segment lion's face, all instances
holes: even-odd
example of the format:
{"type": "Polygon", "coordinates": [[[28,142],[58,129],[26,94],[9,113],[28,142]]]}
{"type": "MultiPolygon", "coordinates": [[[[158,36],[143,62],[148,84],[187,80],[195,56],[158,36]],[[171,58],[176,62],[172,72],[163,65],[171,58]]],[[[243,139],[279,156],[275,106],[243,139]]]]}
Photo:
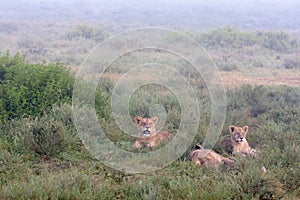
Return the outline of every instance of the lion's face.
{"type": "Polygon", "coordinates": [[[140,137],[149,137],[155,134],[156,132],[155,127],[158,120],[158,117],[147,118],[143,118],[139,116],[138,116],[134,119],[137,124],[139,129],[138,133],[140,137]]]}
{"type": "Polygon", "coordinates": [[[237,143],[241,143],[245,141],[246,141],[246,135],[248,131],[248,126],[241,127],[231,126],[230,125],[229,130],[231,134],[231,136],[235,141],[237,143]]]}

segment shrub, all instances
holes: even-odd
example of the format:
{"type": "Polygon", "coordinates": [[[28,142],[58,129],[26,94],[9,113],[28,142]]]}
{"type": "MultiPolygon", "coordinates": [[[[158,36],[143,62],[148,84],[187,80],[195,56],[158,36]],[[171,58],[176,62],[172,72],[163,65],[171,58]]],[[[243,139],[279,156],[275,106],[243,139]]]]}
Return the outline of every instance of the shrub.
{"type": "Polygon", "coordinates": [[[89,39],[93,40],[97,42],[100,42],[104,40],[108,35],[104,29],[102,28],[97,28],[86,25],[80,25],[76,27],[75,30],[69,32],[66,37],[70,40],[81,38],[89,39]]]}
{"type": "Polygon", "coordinates": [[[11,58],[8,53],[0,58],[0,76],[1,80],[0,89],[1,98],[0,113],[0,120],[11,119],[30,116],[37,116],[43,112],[49,110],[53,104],[70,103],[72,95],[72,90],[74,79],[67,68],[63,65],[59,63],[51,64],[32,64],[26,63],[24,57],[17,55],[11,58]]]}
{"type": "Polygon", "coordinates": [[[261,46],[270,49],[274,51],[281,52],[287,52],[290,50],[299,46],[299,41],[294,38],[286,33],[282,32],[257,32],[258,40],[261,46]]]}
{"type": "Polygon", "coordinates": [[[66,128],[62,123],[52,120],[46,115],[40,118],[24,118],[20,119],[12,120],[6,123],[3,128],[5,131],[1,137],[2,139],[6,141],[10,144],[7,148],[8,151],[16,155],[27,154],[54,156],[63,151],[66,143],[65,137],[66,133],[66,128]]]}
{"type": "Polygon", "coordinates": [[[51,110],[48,114],[52,118],[56,121],[57,121],[63,124],[68,130],[72,130],[74,128],[73,113],[72,106],[69,104],[63,104],[61,105],[53,105],[52,109],[51,110]]]}
{"type": "Polygon", "coordinates": [[[201,35],[200,34],[199,40],[207,47],[225,47],[236,48],[240,48],[244,46],[251,46],[255,44],[255,37],[253,34],[249,34],[244,32],[242,32],[231,26],[227,26],[222,28],[209,30],[201,35]]]}
{"type": "Polygon", "coordinates": [[[198,41],[206,47],[214,47],[237,48],[242,48],[247,46],[251,46],[258,45],[261,47],[269,49],[278,52],[288,52],[293,49],[299,47],[300,42],[295,38],[288,34],[284,32],[266,31],[246,31],[248,32],[238,30],[234,27],[230,26],[225,27],[216,29],[212,29],[205,32],[198,36],[198,41]]]}
{"type": "Polygon", "coordinates": [[[296,56],[289,57],[285,59],[283,65],[285,69],[300,69],[300,60],[299,56],[296,55],[296,56]]]}

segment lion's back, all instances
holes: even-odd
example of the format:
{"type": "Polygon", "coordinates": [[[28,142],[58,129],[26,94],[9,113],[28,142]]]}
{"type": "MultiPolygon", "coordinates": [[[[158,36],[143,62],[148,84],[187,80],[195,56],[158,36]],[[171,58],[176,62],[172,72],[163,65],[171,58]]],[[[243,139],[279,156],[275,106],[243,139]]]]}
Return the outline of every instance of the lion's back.
{"type": "Polygon", "coordinates": [[[157,134],[164,138],[173,138],[173,135],[170,133],[166,131],[161,131],[157,132],[157,134]]]}

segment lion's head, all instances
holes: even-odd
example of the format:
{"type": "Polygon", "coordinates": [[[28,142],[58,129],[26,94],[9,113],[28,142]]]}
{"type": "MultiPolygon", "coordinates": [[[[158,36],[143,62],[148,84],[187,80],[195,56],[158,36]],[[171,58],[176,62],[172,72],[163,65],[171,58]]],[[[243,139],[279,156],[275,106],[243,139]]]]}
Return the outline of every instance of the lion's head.
{"type": "Polygon", "coordinates": [[[138,126],[138,133],[139,137],[149,137],[157,133],[155,127],[157,123],[158,119],[158,117],[147,118],[143,118],[139,116],[138,116],[134,118],[134,119],[138,126]]]}
{"type": "Polygon", "coordinates": [[[229,130],[231,134],[231,138],[233,138],[236,143],[241,143],[245,141],[246,141],[246,135],[248,131],[248,126],[240,127],[235,126],[231,125],[230,127],[229,125],[229,130]]]}

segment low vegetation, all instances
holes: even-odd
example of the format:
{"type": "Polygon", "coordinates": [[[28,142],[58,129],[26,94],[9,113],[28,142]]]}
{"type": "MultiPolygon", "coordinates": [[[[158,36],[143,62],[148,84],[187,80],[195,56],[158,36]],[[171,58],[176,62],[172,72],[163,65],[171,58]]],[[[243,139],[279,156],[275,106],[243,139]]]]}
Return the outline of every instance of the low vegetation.
{"type": "MultiPolygon", "coordinates": [[[[227,127],[232,124],[239,126],[248,125],[250,129],[247,136],[249,144],[258,151],[258,159],[247,159],[238,156],[236,163],[231,166],[223,166],[217,169],[203,168],[198,168],[192,163],[188,161],[188,155],[194,144],[201,143],[206,133],[209,120],[210,106],[209,97],[204,84],[201,93],[203,111],[200,117],[200,127],[192,145],[183,156],[165,168],[148,174],[127,174],[108,168],[93,158],[85,148],[78,136],[74,124],[70,102],[72,95],[72,84],[74,79],[69,70],[60,63],[46,64],[28,64],[23,57],[18,55],[12,56],[7,53],[0,56],[1,125],[0,130],[0,193],[2,199],[282,199],[297,199],[300,195],[300,134],[300,88],[285,86],[265,86],[245,85],[227,90],[227,111],[226,120],[220,141],[229,134],[227,127]]],[[[139,97],[146,95],[143,88],[135,93],[130,102],[130,110],[132,117],[136,115],[149,116],[149,106],[159,103],[165,107],[167,112],[165,129],[172,133],[178,128],[180,108],[173,94],[166,92],[164,88],[147,86],[146,90],[151,90],[156,98],[144,99],[139,97]]],[[[113,122],[109,106],[111,81],[107,81],[104,85],[100,85],[97,91],[98,97],[95,105],[99,119],[110,139],[121,145],[124,138],[129,146],[133,140],[127,137],[122,137],[122,133],[113,122]]],[[[223,155],[228,156],[217,142],[214,150],[223,155]]]]}
{"type": "Polygon", "coordinates": [[[297,48],[300,44],[298,40],[294,37],[284,32],[268,31],[241,31],[231,26],[220,28],[206,31],[200,35],[198,39],[206,48],[213,47],[241,48],[253,46],[258,45],[258,46],[278,52],[283,52],[292,51],[297,48]]]}

